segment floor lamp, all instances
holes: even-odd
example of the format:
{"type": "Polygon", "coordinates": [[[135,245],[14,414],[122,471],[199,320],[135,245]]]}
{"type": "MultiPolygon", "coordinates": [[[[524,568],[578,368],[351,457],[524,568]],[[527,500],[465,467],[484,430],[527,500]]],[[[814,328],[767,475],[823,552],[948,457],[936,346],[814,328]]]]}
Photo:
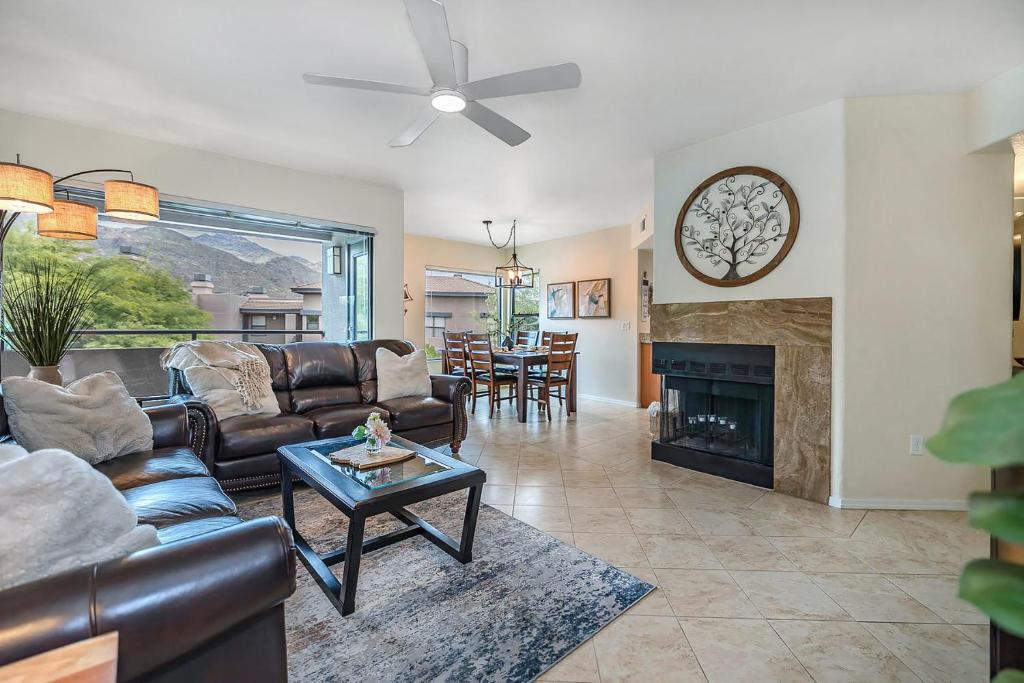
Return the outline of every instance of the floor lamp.
{"type": "Polygon", "coordinates": [[[70,240],[93,240],[97,238],[98,209],[90,204],[73,201],[65,189],[65,199],[54,199],[55,185],[67,180],[89,174],[127,174],[131,180],[105,180],[104,185],[104,211],[106,215],[133,220],[155,220],[159,218],[159,193],[155,187],[135,182],[132,171],[120,169],[93,169],[74,173],[55,179],[48,171],[20,164],[20,154],[14,163],[0,162],[0,330],[3,330],[3,255],[4,243],[14,224],[21,214],[37,214],[37,233],[41,236],[70,240]]]}

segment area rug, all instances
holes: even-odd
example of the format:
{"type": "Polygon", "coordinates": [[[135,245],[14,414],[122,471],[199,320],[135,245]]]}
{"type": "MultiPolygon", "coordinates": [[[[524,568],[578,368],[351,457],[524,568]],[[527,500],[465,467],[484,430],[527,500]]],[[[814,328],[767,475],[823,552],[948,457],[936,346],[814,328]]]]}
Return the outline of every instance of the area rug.
{"type": "MultiPolygon", "coordinates": [[[[532,681],[652,590],[653,586],[484,504],[480,506],[472,563],[462,565],[420,536],[362,556],[355,614],[342,618],[302,566],[298,566],[297,591],[285,604],[290,679],[308,683],[332,681],[498,681],[523,682],[532,681]]],[[[296,489],[297,528],[319,553],[344,545],[347,518],[310,489],[296,489]]],[[[467,493],[459,492],[408,508],[456,539],[460,536],[467,493]]],[[[246,519],[280,514],[280,496],[239,499],[239,515],[246,519]]],[[[366,538],[400,528],[398,522],[382,514],[367,521],[366,538]]],[[[342,566],[332,567],[339,579],[342,566]]]]}

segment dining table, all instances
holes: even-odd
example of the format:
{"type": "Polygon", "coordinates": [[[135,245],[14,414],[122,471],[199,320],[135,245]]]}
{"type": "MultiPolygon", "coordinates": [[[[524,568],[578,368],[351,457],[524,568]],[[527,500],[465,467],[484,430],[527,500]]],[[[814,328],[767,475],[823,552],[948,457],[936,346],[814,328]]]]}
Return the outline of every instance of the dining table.
{"type": "MultiPolygon", "coordinates": [[[[527,380],[530,367],[546,366],[548,361],[548,351],[513,350],[495,349],[493,353],[493,360],[496,365],[507,365],[515,368],[517,377],[517,390],[516,401],[518,422],[526,423],[528,397],[527,388],[527,380]]],[[[576,371],[579,352],[574,350],[572,367],[569,373],[569,381],[565,396],[568,412],[576,413],[577,399],[577,392],[576,371]]],[[[446,351],[442,349],[442,371],[446,374],[451,371],[446,351]]]]}

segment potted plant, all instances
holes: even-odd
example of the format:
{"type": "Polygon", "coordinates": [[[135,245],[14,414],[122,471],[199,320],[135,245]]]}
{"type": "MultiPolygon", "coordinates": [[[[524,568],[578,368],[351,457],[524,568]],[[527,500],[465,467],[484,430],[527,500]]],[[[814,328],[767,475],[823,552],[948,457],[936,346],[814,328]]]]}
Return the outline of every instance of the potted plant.
{"type": "Polygon", "coordinates": [[[58,364],[66,353],[78,341],[88,308],[98,291],[90,270],[75,269],[68,272],[62,271],[53,260],[32,264],[29,269],[10,278],[3,291],[3,310],[2,333],[5,341],[31,365],[29,377],[55,384],[63,384],[58,364]]]}
{"type": "MultiPolygon", "coordinates": [[[[948,409],[940,431],[928,440],[927,447],[937,457],[948,462],[999,468],[1024,465],[1024,381],[1023,374],[1008,381],[986,388],[969,391],[954,398],[948,409]]],[[[959,596],[977,607],[1002,629],[1018,637],[1024,637],[1024,566],[990,558],[978,558],[969,562],[961,572],[959,596]]],[[[969,496],[968,519],[971,526],[985,531],[994,537],[1015,544],[1024,544],[1024,490],[974,492],[969,496]]],[[[994,678],[995,683],[1024,683],[1024,672],[1007,669],[994,678]]]]}

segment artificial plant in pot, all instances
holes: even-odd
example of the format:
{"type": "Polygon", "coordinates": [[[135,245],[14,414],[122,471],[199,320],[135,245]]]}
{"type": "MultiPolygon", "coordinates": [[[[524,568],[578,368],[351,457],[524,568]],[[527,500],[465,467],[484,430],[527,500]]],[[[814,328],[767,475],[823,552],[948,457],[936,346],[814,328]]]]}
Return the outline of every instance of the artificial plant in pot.
{"type": "MultiPolygon", "coordinates": [[[[954,398],[948,409],[940,431],[928,440],[927,447],[937,457],[948,462],[978,465],[994,468],[1024,466],[1024,373],[1008,381],[990,387],[969,391],[954,398]]],[[[979,558],[969,562],[962,570],[959,593],[961,598],[973,604],[1004,630],[1019,637],[1024,637],[1024,566],[989,558],[979,558]]],[[[1009,543],[1024,544],[1024,490],[973,492],[969,498],[969,524],[1009,543]]],[[[997,683],[1024,683],[1024,671],[1004,670],[993,680],[997,683]]]]}
{"type": "Polygon", "coordinates": [[[68,351],[78,340],[90,306],[98,291],[90,270],[82,268],[63,270],[53,261],[42,261],[9,279],[3,291],[3,318],[2,331],[4,340],[32,366],[28,376],[54,384],[63,384],[58,364],[68,351]]]}

